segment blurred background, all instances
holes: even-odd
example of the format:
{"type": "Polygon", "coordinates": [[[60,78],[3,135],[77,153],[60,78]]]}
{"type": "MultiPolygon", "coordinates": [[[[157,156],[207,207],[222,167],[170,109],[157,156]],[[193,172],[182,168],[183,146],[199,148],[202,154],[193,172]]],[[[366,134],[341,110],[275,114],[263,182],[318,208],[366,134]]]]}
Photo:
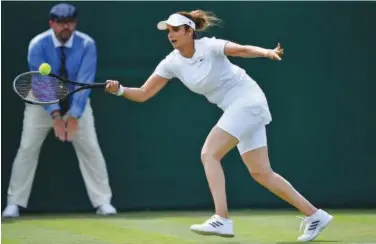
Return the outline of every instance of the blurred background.
{"type": "MultiPolygon", "coordinates": [[[[376,6],[375,2],[214,2],[71,2],[78,8],[79,29],[95,39],[98,50],[98,69],[96,80],[117,79],[127,86],[141,86],[157,65],[171,50],[166,33],[156,30],[156,23],[176,11],[200,9],[212,11],[223,20],[223,25],[202,34],[245,44],[274,48],[279,41],[286,51],[282,63],[263,59],[249,59],[231,58],[232,62],[241,66],[257,81],[267,95],[274,121],[268,126],[268,141],[272,166],[317,206],[335,208],[365,208],[376,207],[376,114],[375,110],[376,70],[376,6]]],[[[202,97],[191,92],[174,78],[156,97],[144,104],[133,103],[95,90],[91,96],[99,142],[106,160],[113,193],[113,203],[119,211],[172,209],[179,210],[212,209],[213,205],[200,160],[200,150],[209,131],[221,116],[221,111],[202,97]]],[[[56,2],[1,2],[2,36],[1,94],[2,98],[2,207],[6,204],[6,195],[12,164],[20,142],[24,104],[12,91],[12,80],[20,73],[27,71],[27,49],[30,39],[48,28],[48,12],[56,2]]],[[[43,146],[27,212],[78,212],[92,211],[78,166],[78,162],[71,144],[57,141],[51,132],[43,146]]],[[[226,176],[229,208],[290,208],[252,180],[235,149],[223,161],[226,176]]]]}

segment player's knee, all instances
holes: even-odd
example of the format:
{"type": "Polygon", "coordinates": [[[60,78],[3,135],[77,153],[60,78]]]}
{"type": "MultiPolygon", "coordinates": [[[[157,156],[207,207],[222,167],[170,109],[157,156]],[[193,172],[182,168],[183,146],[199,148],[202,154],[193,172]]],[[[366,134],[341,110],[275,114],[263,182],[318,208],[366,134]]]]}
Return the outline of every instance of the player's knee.
{"type": "Polygon", "coordinates": [[[204,165],[207,164],[208,164],[212,162],[216,162],[220,160],[220,158],[216,156],[216,154],[212,151],[203,149],[201,152],[201,161],[204,165]]]}
{"type": "Polygon", "coordinates": [[[257,171],[251,172],[250,173],[254,180],[263,185],[268,185],[268,184],[275,173],[274,172],[271,168],[266,169],[261,170],[257,171]]]}
{"type": "Polygon", "coordinates": [[[210,155],[212,154],[207,151],[203,151],[205,150],[201,151],[201,162],[204,164],[209,161],[211,160],[209,159],[213,156],[210,155]]]}

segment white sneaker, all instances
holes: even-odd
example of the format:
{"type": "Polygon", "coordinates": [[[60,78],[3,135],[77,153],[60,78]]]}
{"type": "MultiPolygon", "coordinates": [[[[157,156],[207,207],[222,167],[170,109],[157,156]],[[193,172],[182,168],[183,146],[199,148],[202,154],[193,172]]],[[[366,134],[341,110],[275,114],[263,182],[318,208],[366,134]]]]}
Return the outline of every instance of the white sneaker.
{"type": "Polygon", "coordinates": [[[110,204],[104,204],[98,208],[96,213],[99,215],[113,215],[117,214],[117,210],[110,204]]]}
{"type": "Polygon", "coordinates": [[[308,217],[303,218],[300,228],[301,231],[303,224],[307,225],[305,227],[304,234],[298,237],[298,241],[310,241],[316,238],[320,233],[330,222],[333,218],[333,216],[324,211],[320,209],[317,211],[312,215],[308,217]]]}
{"type": "Polygon", "coordinates": [[[4,210],[2,216],[5,218],[10,218],[19,217],[19,209],[17,205],[11,204],[13,205],[7,205],[7,206],[4,210]]]}
{"type": "Polygon", "coordinates": [[[225,219],[215,214],[209,219],[202,224],[196,224],[191,226],[190,229],[194,232],[201,235],[215,235],[223,237],[234,237],[233,226],[233,221],[229,219],[225,219]]]}

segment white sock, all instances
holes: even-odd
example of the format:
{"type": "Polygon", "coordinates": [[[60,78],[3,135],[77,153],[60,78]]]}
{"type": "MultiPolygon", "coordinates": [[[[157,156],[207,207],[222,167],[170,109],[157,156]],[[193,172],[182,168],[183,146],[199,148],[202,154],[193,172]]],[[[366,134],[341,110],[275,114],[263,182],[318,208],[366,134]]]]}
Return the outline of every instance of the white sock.
{"type": "Polygon", "coordinates": [[[217,215],[218,219],[224,222],[230,221],[230,219],[222,217],[217,214],[216,217],[217,215]]]}
{"type": "Polygon", "coordinates": [[[319,209],[310,216],[308,217],[313,217],[319,214],[319,210],[321,209],[319,209]]]}

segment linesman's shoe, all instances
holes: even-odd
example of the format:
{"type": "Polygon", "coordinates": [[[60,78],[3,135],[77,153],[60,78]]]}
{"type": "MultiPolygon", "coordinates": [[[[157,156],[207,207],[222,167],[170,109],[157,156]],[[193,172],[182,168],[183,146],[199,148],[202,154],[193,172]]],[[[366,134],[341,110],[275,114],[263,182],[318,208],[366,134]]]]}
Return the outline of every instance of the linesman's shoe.
{"type": "Polygon", "coordinates": [[[14,204],[9,204],[11,205],[7,205],[2,214],[2,217],[7,218],[14,218],[19,217],[19,210],[18,206],[14,204]]]}
{"type": "Polygon", "coordinates": [[[115,215],[117,214],[117,210],[110,204],[104,204],[98,208],[96,214],[97,212],[97,215],[107,216],[108,215],[115,215]]]}

